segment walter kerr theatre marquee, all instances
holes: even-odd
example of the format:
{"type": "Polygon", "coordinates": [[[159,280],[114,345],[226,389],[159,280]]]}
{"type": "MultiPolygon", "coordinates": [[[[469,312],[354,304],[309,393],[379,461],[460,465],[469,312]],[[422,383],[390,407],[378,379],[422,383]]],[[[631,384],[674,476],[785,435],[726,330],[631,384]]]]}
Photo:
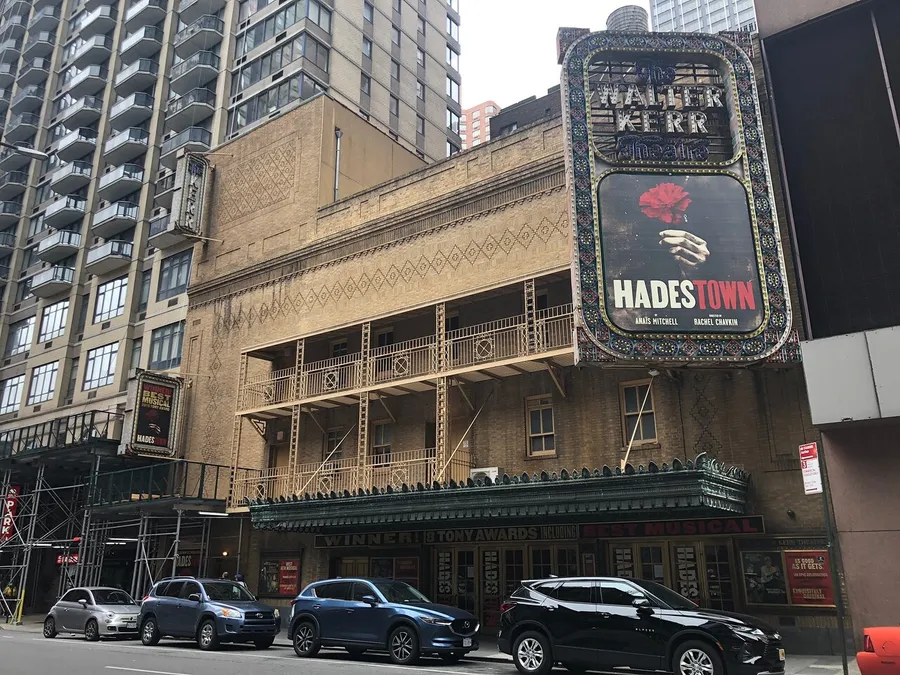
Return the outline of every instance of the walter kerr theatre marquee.
{"type": "Polygon", "coordinates": [[[575,246],[573,270],[577,357],[582,363],[639,360],[662,363],[695,362],[719,363],[760,361],[772,355],[785,343],[791,328],[790,305],[761,122],[761,115],[751,63],[744,51],[725,37],[706,35],[594,33],[583,36],[571,44],[563,61],[562,84],[568,181],[575,246]]]}

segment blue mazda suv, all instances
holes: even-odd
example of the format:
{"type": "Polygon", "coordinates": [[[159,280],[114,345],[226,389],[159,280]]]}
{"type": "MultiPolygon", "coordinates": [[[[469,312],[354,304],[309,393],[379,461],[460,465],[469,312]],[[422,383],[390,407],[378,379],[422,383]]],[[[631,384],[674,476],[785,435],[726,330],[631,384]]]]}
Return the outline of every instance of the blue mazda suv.
{"type": "Polygon", "coordinates": [[[322,647],[345,648],[351,655],[358,656],[367,651],[387,653],[395,664],[408,665],[416,663],[421,656],[435,655],[452,664],[478,648],[478,622],[474,615],[458,608],[432,603],[415,588],[401,581],[373,579],[340,579],[314,582],[306,587],[292,603],[288,634],[299,657],[314,657],[322,647]]]}

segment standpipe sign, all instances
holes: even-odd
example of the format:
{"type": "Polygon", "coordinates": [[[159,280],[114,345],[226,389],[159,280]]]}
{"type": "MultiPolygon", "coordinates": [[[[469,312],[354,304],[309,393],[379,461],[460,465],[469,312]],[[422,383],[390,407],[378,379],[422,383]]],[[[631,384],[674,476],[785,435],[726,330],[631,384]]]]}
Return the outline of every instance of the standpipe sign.
{"type": "Polygon", "coordinates": [[[173,457],[176,451],[175,440],[178,407],[181,387],[180,380],[142,372],[138,376],[131,445],[133,451],[140,453],[173,457]]]}
{"type": "Polygon", "coordinates": [[[581,362],[624,360],[657,362],[754,362],[770,356],[782,346],[791,330],[790,307],[752,64],[744,50],[725,37],[699,34],[632,34],[600,32],[581,36],[570,45],[563,60],[562,82],[568,182],[574,250],[573,261],[577,359],[581,362]]]}

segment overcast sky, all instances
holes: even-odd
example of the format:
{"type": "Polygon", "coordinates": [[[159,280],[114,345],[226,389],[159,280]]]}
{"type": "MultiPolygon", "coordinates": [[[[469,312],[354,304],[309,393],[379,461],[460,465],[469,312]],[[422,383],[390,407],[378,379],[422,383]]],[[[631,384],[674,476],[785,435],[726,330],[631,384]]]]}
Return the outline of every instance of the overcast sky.
{"type": "Polygon", "coordinates": [[[460,0],[461,25],[460,29],[462,85],[461,89],[462,107],[467,108],[487,100],[493,100],[503,108],[532,95],[542,96],[552,86],[559,84],[560,71],[556,61],[556,31],[562,26],[604,30],[608,13],[626,4],[639,4],[648,10],[649,0],[460,0]]]}

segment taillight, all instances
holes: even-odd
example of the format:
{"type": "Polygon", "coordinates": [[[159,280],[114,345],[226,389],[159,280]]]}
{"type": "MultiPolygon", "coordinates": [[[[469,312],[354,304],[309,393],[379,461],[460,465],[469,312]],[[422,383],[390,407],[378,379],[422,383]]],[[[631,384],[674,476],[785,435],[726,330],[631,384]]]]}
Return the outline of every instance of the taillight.
{"type": "Polygon", "coordinates": [[[869,652],[874,653],[875,651],[873,643],[871,638],[867,633],[864,637],[864,643],[863,652],[869,652]]]}
{"type": "Polygon", "coordinates": [[[500,607],[500,613],[504,613],[510,610],[515,607],[518,603],[511,601],[507,601],[502,603],[500,607]]]}
{"type": "Polygon", "coordinates": [[[141,601],[141,603],[142,603],[148,600],[150,596],[148,594],[146,597],[145,595],[141,601]]]}
{"type": "Polygon", "coordinates": [[[290,601],[290,606],[292,607],[298,602],[298,598],[295,598],[290,601]]]}

